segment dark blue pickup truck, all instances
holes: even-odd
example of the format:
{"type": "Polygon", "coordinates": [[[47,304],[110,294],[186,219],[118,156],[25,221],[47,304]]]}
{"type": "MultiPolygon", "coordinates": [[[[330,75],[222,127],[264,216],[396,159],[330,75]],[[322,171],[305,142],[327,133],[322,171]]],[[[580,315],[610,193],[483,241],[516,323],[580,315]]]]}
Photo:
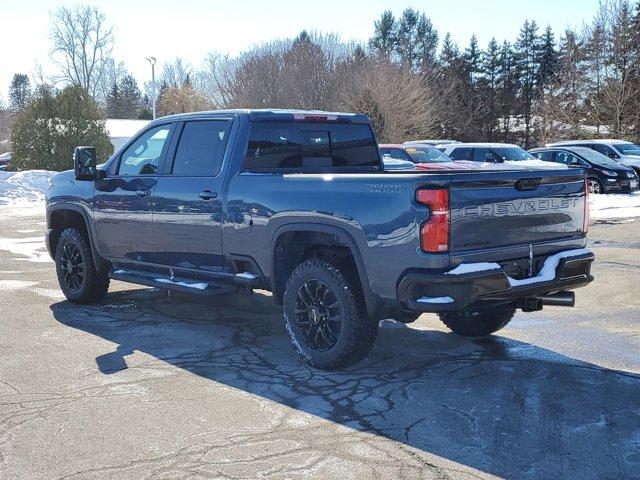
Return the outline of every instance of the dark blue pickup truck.
{"type": "Polygon", "coordinates": [[[152,122],[100,166],[91,147],[78,147],[74,155],[74,170],[55,175],[47,195],[47,246],[56,263],[60,287],[70,301],[80,303],[99,302],[107,291],[110,279],[200,294],[216,294],[238,289],[269,289],[276,303],[283,305],[285,326],[298,353],[313,366],[329,369],[353,364],[363,358],[374,344],[380,319],[393,318],[408,324],[424,312],[437,312],[448,327],[463,335],[489,335],[507,324],[517,308],[527,311],[541,310],[544,305],[574,305],[573,289],[590,283],[593,254],[585,249],[588,215],[584,176],[579,170],[548,164],[546,169],[528,162],[471,170],[385,172],[367,116],[353,114],[272,110],[229,110],[169,116],[152,122]]]}

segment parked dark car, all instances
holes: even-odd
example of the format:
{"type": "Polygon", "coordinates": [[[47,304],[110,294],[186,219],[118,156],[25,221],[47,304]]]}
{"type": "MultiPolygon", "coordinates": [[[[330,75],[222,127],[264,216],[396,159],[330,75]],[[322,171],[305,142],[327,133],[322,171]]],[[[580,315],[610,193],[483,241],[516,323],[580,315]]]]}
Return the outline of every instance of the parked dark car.
{"type": "Polygon", "coordinates": [[[543,147],[530,150],[531,154],[540,160],[559,163],[572,167],[581,168],[586,174],[590,192],[596,194],[614,192],[631,192],[638,189],[638,177],[633,168],[624,165],[586,146],[558,146],[554,147],[543,147]]]}
{"type": "Polygon", "coordinates": [[[0,155],[0,170],[4,170],[10,167],[12,157],[11,152],[7,152],[5,153],[0,155]]]}
{"type": "Polygon", "coordinates": [[[450,329],[462,335],[483,336],[503,328],[517,310],[536,311],[547,305],[573,306],[574,293],[569,291],[592,282],[590,266],[595,256],[585,248],[588,217],[584,175],[576,169],[561,168],[545,170],[515,166],[502,170],[385,172],[369,119],[365,115],[281,110],[227,110],[162,117],[150,123],[101,166],[92,147],[76,147],[73,170],[56,174],[46,194],[47,246],[55,262],[59,284],[68,301],[84,304],[102,300],[112,279],[160,288],[208,295],[253,288],[270,290],[276,303],[283,306],[285,327],[298,354],[314,367],[332,369],[355,363],[366,356],[376,339],[380,319],[393,318],[409,323],[423,312],[436,312],[450,329]]]}
{"type": "Polygon", "coordinates": [[[569,140],[553,143],[549,143],[544,147],[565,147],[574,146],[587,147],[600,153],[624,165],[633,168],[639,176],[640,174],[640,146],[628,141],[612,139],[594,139],[590,140],[569,140]]]}

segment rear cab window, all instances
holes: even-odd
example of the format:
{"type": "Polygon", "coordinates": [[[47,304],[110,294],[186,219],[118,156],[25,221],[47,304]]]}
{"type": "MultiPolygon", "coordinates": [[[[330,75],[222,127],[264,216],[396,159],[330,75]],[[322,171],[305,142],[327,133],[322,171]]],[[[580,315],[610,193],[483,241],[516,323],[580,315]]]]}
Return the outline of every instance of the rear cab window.
{"type": "Polygon", "coordinates": [[[267,171],[302,172],[367,171],[382,171],[382,166],[374,136],[369,125],[352,123],[260,121],[253,121],[251,125],[251,130],[245,158],[245,170],[262,172],[267,171]]]}
{"type": "Polygon", "coordinates": [[[186,122],[181,133],[172,168],[171,174],[187,176],[215,176],[220,172],[231,125],[231,120],[203,120],[201,121],[190,121],[186,122]]]}

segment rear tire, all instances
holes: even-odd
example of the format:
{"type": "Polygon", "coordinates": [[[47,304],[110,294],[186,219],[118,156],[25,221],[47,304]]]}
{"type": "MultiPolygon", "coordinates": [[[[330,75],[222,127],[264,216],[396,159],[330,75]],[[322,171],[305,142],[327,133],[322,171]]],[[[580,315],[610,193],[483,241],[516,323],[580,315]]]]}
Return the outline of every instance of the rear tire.
{"type": "Polygon", "coordinates": [[[105,295],[109,286],[109,279],[106,273],[101,273],[96,270],[89,242],[87,238],[76,228],[69,227],[62,232],[57,243],[55,257],[56,271],[60,287],[66,298],[73,303],[88,304],[100,301],[105,295]]]}
{"type": "Polygon", "coordinates": [[[507,325],[513,317],[515,313],[515,308],[496,307],[496,308],[456,311],[439,313],[439,317],[444,324],[455,333],[466,336],[485,336],[493,333],[501,329],[507,325]]]}
{"type": "Polygon", "coordinates": [[[284,317],[286,329],[297,352],[309,365],[320,369],[331,370],[353,365],[363,359],[371,350],[377,335],[378,322],[368,316],[362,299],[357,293],[357,287],[350,284],[340,270],[328,262],[317,259],[309,259],[298,265],[288,279],[284,293],[284,317]]]}

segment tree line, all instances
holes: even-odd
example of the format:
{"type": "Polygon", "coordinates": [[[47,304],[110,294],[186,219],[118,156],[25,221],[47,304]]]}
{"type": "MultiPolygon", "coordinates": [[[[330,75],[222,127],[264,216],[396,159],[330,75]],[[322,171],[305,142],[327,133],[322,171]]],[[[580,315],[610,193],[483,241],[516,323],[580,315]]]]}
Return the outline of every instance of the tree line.
{"type": "MultiPolygon", "coordinates": [[[[79,87],[87,94],[80,97],[92,104],[85,111],[95,112],[101,118],[151,118],[151,97],[156,92],[158,115],[219,108],[295,108],[367,112],[380,141],[398,142],[424,137],[451,138],[463,141],[505,141],[530,147],[557,139],[609,136],[640,141],[640,0],[604,0],[589,24],[557,33],[526,20],[513,42],[492,40],[485,46],[480,46],[475,36],[461,49],[447,32],[443,37],[425,13],[408,7],[397,17],[387,10],[374,22],[371,38],[363,44],[342,42],[337,35],[303,31],[295,38],[270,41],[233,56],[211,52],[198,69],[180,57],[163,65],[155,90],[149,81],[140,86],[122,63],[113,58],[114,32],[104,16],[95,6],[62,7],[52,14],[52,56],[59,74],[32,80],[24,73],[15,74],[9,90],[9,108],[0,110],[20,127],[20,117],[37,117],[52,98],[77,98],[78,92],[61,96],[66,89],[79,87]]],[[[14,130],[13,141],[20,141],[21,135],[14,130]]]]}

